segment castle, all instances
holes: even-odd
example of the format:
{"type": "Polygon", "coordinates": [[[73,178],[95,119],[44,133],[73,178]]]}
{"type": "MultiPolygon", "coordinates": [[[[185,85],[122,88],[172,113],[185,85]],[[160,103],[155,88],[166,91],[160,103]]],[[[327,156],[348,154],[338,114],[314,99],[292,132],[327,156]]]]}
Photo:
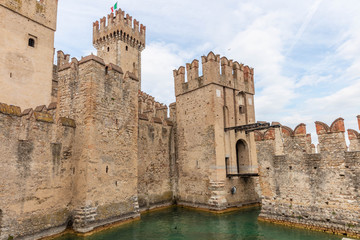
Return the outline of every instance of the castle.
{"type": "Polygon", "coordinates": [[[151,96],[141,91],[141,53],[145,46],[146,27],[121,10],[93,23],[93,43],[98,53],[80,59],[72,58],[61,51],[57,51],[57,64],[53,66],[53,41],[56,28],[57,1],[38,0],[0,0],[0,19],[5,22],[0,30],[9,39],[2,46],[0,80],[4,87],[0,95],[0,165],[3,172],[0,177],[0,239],[16,238],[35,239],[60,233],[68,227],[79,233],[90,232],[97,228],[130,219],[138,219],[143,211],[175,204],[217,212],[254,204],[262,203],[261,220],[285,223],[351,235],[359,237],[359,183],[360,135],[354,130],[349,130],[350,152],[346,150],[344,120],[338,119],[330,127],[317,121],[320,151],[316,153],[304,125],[299,125],[294,131],[277,123],[256,122],[254,107],[254,69],[210,52],[201,58],[203,76],[199,75],[199,61],[195,60],[174,71],[176,102],[168,107],[158,102],[151,96]],[[25,24],[25,32],[20,31],[15,23],[25,24]]]}

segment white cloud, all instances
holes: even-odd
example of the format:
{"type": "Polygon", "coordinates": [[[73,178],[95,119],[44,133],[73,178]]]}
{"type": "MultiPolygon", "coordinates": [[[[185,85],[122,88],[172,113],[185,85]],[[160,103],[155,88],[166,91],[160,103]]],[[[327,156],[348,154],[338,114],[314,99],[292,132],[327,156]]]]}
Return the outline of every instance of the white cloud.
{"type": "MultiPolygon", "coordinates": [[[[135,1],[125,0],[118,4],[124,10],[147,26],[147,45],[142,57],[142,87],[159,101],[168,104],[174,101],[174,94],[172,70],[206,54],[211,50],[255,68],[256,95],[255,99],[257,119],[270,121],[274,120],[293,127],[302,122],[306,123],[310,132],[314,133],[314,121],[319,120],[329,124],[339,116],[345,117],[347,127],[356,128],[354,117],[360,113],[358,109],[360,84],[360,34],[358,30],[360,26],[360,2],[356,0],[347,0],[346,4],[340,0],[326,1],[316,0],[293,1],[275,0],[248,0],[236,1],[232,0],[214,1],[197,0],[171,1],[158,0],[148,1],[135,1]]],[[[58,31],[56,35],[56,47],[78,57],[92,52],[92,22],[107,14],[114,1],[110,0],[98,1],[72,0],[61,0],[59,4],[59,16],[58,31]]]]}
{"type": "Polygon", "coordinates": [[[142,90],[152,95],[152,96],[156,96],[156,100],[168,104],[175,101],[174,85],[173,74],[173,70],[178,68],[179,66],[183,64],[188,55],[184,52],[180,52],[177,46],[173,44],[160,43],[152,43],[147,46],[142,55],[142,90]]]}

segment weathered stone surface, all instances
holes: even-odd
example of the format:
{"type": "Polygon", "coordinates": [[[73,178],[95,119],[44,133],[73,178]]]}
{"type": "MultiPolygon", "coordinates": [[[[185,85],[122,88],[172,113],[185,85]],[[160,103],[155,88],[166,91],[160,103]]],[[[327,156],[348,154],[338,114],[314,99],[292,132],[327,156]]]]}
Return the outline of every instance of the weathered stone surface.
{"type": "Polygon", "coordinates": [[[5,41],[1,43],[0,66],[1,85],[0,92],[0,101],[12,105],[20,106],[23,109],[37,106],[46,103],[50,103],[53,67],[54,47],[54,34],[56,29],[57,11],[57,1],[51,1],[47,2],[34,0],[0,0],[0,15],[2,21],[0,31],[0,36],[6,36],[5,41]],[[30,39],[34,42],[33,46],[29,46],[30,39]]]}
{"type": "Polygon", "coordinates": [[[167,106],[155,101],[153,97],[143,92],[139,92],[139,121],[138,154],[138,191],[139,205],[141,210],[146,210],[166,204],[172,204],[174,199],[175,191],[175,144],[174,139],[175,137],[173,125],[164,124],[167,122],[167,106]],[[147,120],[152,119],[152,121],[147,120]]]}
{"type": "Polygon", "coordinates": [[[257,142],[257,150],[260,169],[260,182],[262,194],[262,207],[260,218],[270,221],[298,226],[302,225],[312,229],[316,229],[343,234],[350,236],[359,236],[360,230],[360,210],[358,202],[360,198],[358,189],[360,172],[360,151],[347,152],[344,132],[344,124],[342,119],[338,119],[329,127],[324,123],[316,122],[320,153],[312,154],[311,145],[305,134],[289,137],[285,135],[275,137],[275,139],[267,139],[257,142]],[[284,155],[276,155],[275,146],[282,143],[284,155]]]}
{"type": "Polygon", "coordinates": [[[178,184],[177,199],[179,204],[209,208],[215,210],[221,210],[231,207],[260,201],[256,186],[256,178],[246,179],[239,177],[227,178],[226,167],[226,160],[229,174],[249,173],[257,173],[257,168],[254,135],[244,131],[224,130],[228,128],[255,122],[253,99],[253,79],[249,71],[245,77],[244,66],[221,57],[221,73],[220,70],[220,57],[212,52],[202,58],[203,76],[199,76],[199,63],[196,59],[190,64],[186,65],[186,73],[184,67],[174,70],[176,103],[176,135],[178,174],[178,184]],[[240,142],[243,148],[237,156],[237,146],[240,142]],[[230,193],[233,186],[238,190],[234,193],[230,193]],[[185,74],[187,74],[187,82],[185,82],[185,74]]]}
{"type": "Polygon", "coordinates": [[[35,119],[38,121],[46,122],[51,123],[55,122],[54,121],[53,116],[47,113],[41,112],[34,112],[35,119]]]}
{"type": "Polygon", "coordinates": [[[33,118],[10,118],[8,115],[0,114],[0,141],[3,143],[0,145],[1,159],[0,164],[1,168],[7,174],[0,174],[0,188],[1,224],[0,239],[7,239],[9,236],[34,235],[47,229],[63,226],[61,231],[64,229],[71,214],[69,206],[71,199],[71,183],[73,174],[71,168],[71,158],[65,156],[65,152],[70,149],[74,138],[74,131],[61,127],[53,131],[56,126],[52,124],[37,121],[33,118]],[[53,144],[52,139],[57,139],[56,144],[53,144]],[[19,141],[19,136],[24,136],[22,137],[19,141]]]}
{"type": "Polygon", "coordinates": [[[0,103],[0,113],[16,116],[21,116],[21,111],[20,107],[10,105],[10,106],[6,104],[2,103],[0,103]]]}
{"type": "Polygon", "coordinates": [[[114,65],[109,65],[109,69],[117,70],[119,72],[128,72],[129,77],[134,80],[139,80],[138,86],[140,90],[141,82],[141,52],[145,47],[145,36],[146,28],[142,23],[139,27],[139,23],[135,18],[133,21],[131,16],[120,9],[115,13],[108,14],[107,21],[105,16],[99,20],[93,23],[93,42],[94,46],[97,50],[97,56],[103,59],[106,64],[116,64],[114,65]],[[104,41],[106,37],[110,41],[104,41]],[[115,65],[120,66],[114,68],[115,65]]]}
{"type": "Polygon", "coordinates": [[[76,121],[76,128],[75,143],[73,147],[73,156],[77,159],[75,167],[73,205],[74,209],[91,209],[91,214],[78,212],[75,216],[74,229],[80,231],[89,231],[97,225],[126,215],[137,214],[137,201],[132,200],[137,197],[138,127],[138,82],[131,79],[126,79],[122,73],[108,68],[96,59],[91,58],[79,62],[73,58],[70,68],[59,70],[58,112],[60,116],[67,116],[76,121]]]}
{"type": "Polygon", "coordinates": [[[145,46],[145,27],[121,10],[93,24],[93,41],[98,53],[78,60],[58,50],[57,65],[53,65],[53,39],[56,21],[57,1],[45,1],[0,0],[0,15],[6,24],[0,32],[15,41],[8,41],[0,58],[0,76],[4,76],[0,92],[0,101],[28,108],[21,113],[20,107],[0,103],[0,166],[5,174],[0,174],[0,240],[21,237],[36,239],[63,231],[68,226],[79,232],[88,232],[97,227],[132,218],[138,218],[141,211],[175,203],[217,211],[262,201],[261,218],[270,221],[358,236],[360,231],[359,187],[360,134],[355,130],[348,130],[350,142],[349,152],[344,139],[345,126],[342,118],[335,120],[331,126],[321,122],[316,122],[319,144],[317,152],[304,124],[299,124],[294,130],[275,122],[267,131],[257,132],[239,130],[234,127],[255,123],[254,94],[254,69],[210,52],[201,59],[203,76],[199,76],[199,61],[195,60],[174,71],[176,103],[171,104],[169,119],[167,106],[158,102],[151,96],[141,91],[141,52],[145,46]],[[36,40],[34,47],[14,51],[15,46],[25,44],[19,24],[37,36],[26,36],[36,40]]]}
{"type": "Polygon", "coordinates": [[[74,128],[76,128],[76,125],[75,120],[68,118],[60,117],[59,120],[62,125],[62,126],[66,126],[74,128]]]}

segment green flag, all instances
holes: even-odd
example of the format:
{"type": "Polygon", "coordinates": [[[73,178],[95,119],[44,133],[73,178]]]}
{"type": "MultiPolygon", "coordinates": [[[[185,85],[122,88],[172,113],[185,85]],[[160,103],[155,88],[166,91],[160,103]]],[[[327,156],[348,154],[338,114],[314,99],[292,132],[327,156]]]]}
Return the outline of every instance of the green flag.
{"type": "Polygon", "coordinates": [[[117,6],[118,2],[116,2],[112,8],[111,6],[111,11],[113,12],[117,10],[119,8],[117,6]]]}

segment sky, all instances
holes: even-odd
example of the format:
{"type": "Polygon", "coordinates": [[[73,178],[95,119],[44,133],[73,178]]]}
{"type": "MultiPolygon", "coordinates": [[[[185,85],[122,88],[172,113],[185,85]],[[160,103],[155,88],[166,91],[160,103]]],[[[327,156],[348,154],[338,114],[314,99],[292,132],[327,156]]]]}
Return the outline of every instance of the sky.
{"type": "MultiPolygon", "coordinates": [[[[146,47],[142,54],[142,90],[155,97],[157,101],[168,105],[175,101],[174,92],[173,71],[195,59],[201,60],[201,56],[206,55],[211,51],[249,66],[255,68],[255,108],[257,121],[279,122],[294,129],[299,123],[305,123],[315,142],[317,141],[314,121],[322,121],[329,125],[339,117],[345,118],[345,127],[358,130],[356,116],[360,114],[360,0],[304,0],[300,1],[286,0],[185,0],[178,1],[168,0],[124,0],[117,1],[119,7],[146,26],[146,47]]],[[[97,52],[92,45],[92,23],[111,12],[111,7],[115,4],[116,0],[59,0],[57,31],[55,35],[55,48],[78,58],[97,52]]]]}

